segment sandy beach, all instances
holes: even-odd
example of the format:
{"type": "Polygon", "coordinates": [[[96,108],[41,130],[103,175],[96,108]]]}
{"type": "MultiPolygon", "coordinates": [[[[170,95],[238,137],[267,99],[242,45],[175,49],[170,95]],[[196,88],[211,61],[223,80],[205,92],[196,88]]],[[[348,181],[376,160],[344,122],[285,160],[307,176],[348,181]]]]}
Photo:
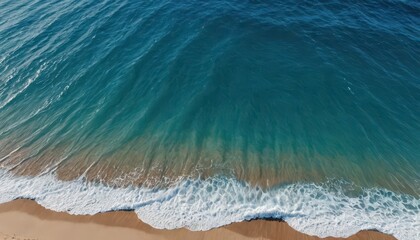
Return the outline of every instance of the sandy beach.
{"type": "MultiPolygon", "coordinates": [[[[212,239],[263,239],[314,240],[319,238],[301,233],[291,228],[287,223],[279,221],[261,220],[256,220],[247,222],[235,223],[219,228],[207,231],[195,232],[186,229],[168,230],[163,230],[155,229],[139,220],[134,212],[130,211],[123,211],[102,213],[91,216],[84,215],[80,216],[76,216],[65,213],[55,212],[44,208],[32,200],[19,199],[14,201],[6,203],[0,205],[0,239],[41,239],[39,240],[68,239],[122,239],[126,240],[135,239],[212,239]]],[[[376,231],[362,231],[346,239],[353,240],[390,240],[396,238],[376,231]]],[[[329,240],[343,238],[325,238],[329,240]]]]}

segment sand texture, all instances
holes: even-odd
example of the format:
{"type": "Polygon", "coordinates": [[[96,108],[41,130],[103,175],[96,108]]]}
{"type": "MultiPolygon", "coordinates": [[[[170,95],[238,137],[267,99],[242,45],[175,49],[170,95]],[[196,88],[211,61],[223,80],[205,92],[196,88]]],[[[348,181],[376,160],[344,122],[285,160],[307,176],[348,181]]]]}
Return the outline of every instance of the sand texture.
{"type": "MultiPolygon", "coordinates": [[[[83,215],[77,216],[66,213],[55,212],[44,208],[34,201],[30,200],[19,199],[14,201],[0,205],[0,239],[31,239],[48,240],[99,239],[103,240],[120,239],[126,240],[137,239],[147,240],[172,239],[200,239],[204,240],[217,239],[261,239],[314,240],[319,238],[301,233],[291,228],[286,222],[266,220],[257,220],[230,224],[230,225],[208,231],[194,232],[186,229],[168,230],[163,230],[155,229],[139,220],[134,212],[130,211],[123,211],[102,213],[91,216],[83,215]]],[[[394,237],[375,231],[362,231],[346,239],[351,240],[388,240],[395,239],[394,237]]],[[[324,238],[327,239],[344,239],[342,238],[324,238]]]]}

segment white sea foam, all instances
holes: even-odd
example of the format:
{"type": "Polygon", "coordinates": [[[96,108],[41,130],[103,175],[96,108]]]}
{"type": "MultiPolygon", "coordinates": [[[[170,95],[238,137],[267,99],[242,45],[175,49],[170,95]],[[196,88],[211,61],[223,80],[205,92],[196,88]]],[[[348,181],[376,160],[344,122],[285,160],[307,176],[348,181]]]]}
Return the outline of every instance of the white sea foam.
{"type": "Polygon", "coordinates": [[[305,233],[322,237],[331,236],[346,237],[365,229],[376,229],[382,232],[392,234],[402,240],[409,240],[420,239],[420,199],[407,195],[396,194],[382,189],[365,189],[362,194],[356,197],[349,197],[340,191],[330,190],[326,187],[314,184],[290,184],[266,191],[233,179],[223,178],[215,178],[207,180],[183,180],[166,189],[134,188],[114,188],[100,184],[88,183],[81,179],[67,182],[58,180],[52,175],[47,175],[35,177],[17,177],[0,169],[0,204],[18,198],[26,198],[33,199],[46,208],[58,211],[66,211],[72,214],[93,214],[104,211],[134,209],[140,219],[156,228],[164,228],[171,229],[184,227],[194,230],[205,230],[236,222],[257,218],[281,218],[290,224],[293,228],[305,233]]]}

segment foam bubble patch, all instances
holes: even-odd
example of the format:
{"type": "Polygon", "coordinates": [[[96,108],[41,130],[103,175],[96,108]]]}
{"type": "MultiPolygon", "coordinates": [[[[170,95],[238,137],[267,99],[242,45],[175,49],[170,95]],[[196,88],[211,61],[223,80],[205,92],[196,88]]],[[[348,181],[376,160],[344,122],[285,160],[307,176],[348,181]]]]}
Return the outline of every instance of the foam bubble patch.
{"type": "Polygon", "coordinates": [[[399,239],[404,240],[420,239],[420,200],[410,195],[397,194],[383,189],[366,189],[360,194],[356,196],[349,196],[342,191],[334,191],[324,186],[309,183],[291,184],[268,190],[264,190],[230,178],[217,177],[206,180],[182,180],[168,188],[160,189],[128,187],[124,188],[115,188],[95,183],[86,182],[80,179],[73,181],[61,181],[52,175],[29,177],[14,176],[8,172],[0,171],[0,203],[11,201],[18,198],[26,198],[33,199],[44,207],[56,211],[89,215],[105,211],[133,209],[140,219],[156,228],[172,229],[185,227],[192,230],[206,230],[235,222],[259,218],[276,218],[285,220],[292,227],[301,232],[322,237],[332,236],[339,237],[347,237],[361,230],[374,229],[393,235],[399,239]]]}

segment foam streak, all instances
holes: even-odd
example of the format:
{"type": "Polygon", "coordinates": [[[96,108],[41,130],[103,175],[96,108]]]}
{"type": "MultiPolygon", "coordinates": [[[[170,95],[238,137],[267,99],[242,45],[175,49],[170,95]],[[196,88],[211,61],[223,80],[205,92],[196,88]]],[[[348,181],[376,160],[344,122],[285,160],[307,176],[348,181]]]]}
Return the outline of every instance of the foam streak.
{"type": "Polygon", "coordinates": [[[81,179],[74,181],[59,181],[52,175],[47,175],[35,177],[18,177],[4,171],[0,171],[0,203],[11,201],[18,198],[26,198],[33,199],[46,208],[56,211],[64,211],[73,214],[84,214],[91,215],[101,212],[120,210],[134,209],[140,219],[156,228],[172,229],[185,227],[192,230],[206,230],[222,226],[234,222],[264,217],[279,218],[284,220],[297,230],[305,233],[322,237],[330,236],[341,237],[347,237],[361,230],[374,229],[393,235],[399,239],[404,240],[420,239],[420,200],[408,195],[397,194],[383,189],[365,189],[361,195],[354,197],[347,196],[342,191],[328,190],[326,187],[314,184],[291,184],[266,191],[233,179],[220,177],[206,180],[182,180],[165,189],[135,188],[137,187],[117,188],[86,182],[81,179]]]}

